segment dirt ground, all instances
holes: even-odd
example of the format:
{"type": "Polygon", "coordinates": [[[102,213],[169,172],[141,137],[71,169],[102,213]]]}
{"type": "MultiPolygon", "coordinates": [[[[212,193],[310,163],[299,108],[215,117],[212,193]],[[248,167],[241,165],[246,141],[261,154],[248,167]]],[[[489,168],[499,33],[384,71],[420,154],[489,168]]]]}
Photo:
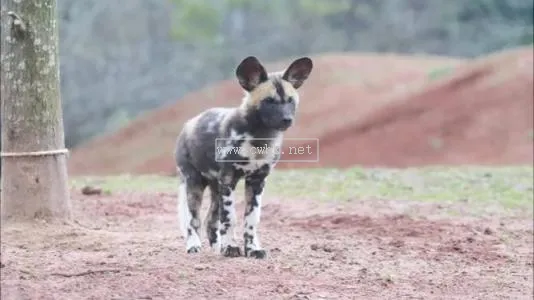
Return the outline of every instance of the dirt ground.
{"type": "MultiPolygon", "coordinates": [[[[73,190],[73,205],[77,224],[59,227],[45,224],[3,226],[2,231],[1,262],[2,300],[51,299],[270,299],[533,299],[533,232],[531,216],[505,216],[503,211],[488,206],[483,218],[468,214],[468,202],[451,205],[423,203],[396,200],[352,201],[336,204],[329,204],[308,199],[276,199],[265,195],[260,231],[263,244],[269,252],[267,259],[223,258],[206,248],[200,254],[186,255],[176,219],[176,194],[126,194],[85,196],[73,190]]],[[[238,210],[240,215],[244,208],[239,200],[238,210]]]]}

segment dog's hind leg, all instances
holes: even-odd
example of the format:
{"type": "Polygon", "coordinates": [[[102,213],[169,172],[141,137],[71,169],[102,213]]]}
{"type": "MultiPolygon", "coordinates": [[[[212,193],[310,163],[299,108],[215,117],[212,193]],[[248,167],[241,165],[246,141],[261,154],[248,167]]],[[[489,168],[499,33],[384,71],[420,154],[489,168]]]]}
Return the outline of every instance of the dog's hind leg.
{"type": "Polygon", "coordinates": [[[201,225],[200,212],[204,191],[207,185],[207,180],[197,171],[188,164],[184,164],[180,166],[182,177],[180,178],[179,189],[178,214],[182,235],[186,241],[186,249],[188,253],[195,253],[200,251],[201,247],[200,233],[199,230],[201,225]]]}

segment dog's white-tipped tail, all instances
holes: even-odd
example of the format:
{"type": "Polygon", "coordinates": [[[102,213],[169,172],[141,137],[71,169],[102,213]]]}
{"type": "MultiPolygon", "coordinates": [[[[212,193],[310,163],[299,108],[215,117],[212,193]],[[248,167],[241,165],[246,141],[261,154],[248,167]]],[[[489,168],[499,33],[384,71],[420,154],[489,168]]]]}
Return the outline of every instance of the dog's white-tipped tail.
{"type": "Polygon", "coordinates": [[[177,208],[180,228],[183,238],[187,238],[187,228],[191,221],[191,215],[188,207],[187,194],[187,190],[186,183],[182,181],[179,185],[178,198],[178,206],[177,208]]]}

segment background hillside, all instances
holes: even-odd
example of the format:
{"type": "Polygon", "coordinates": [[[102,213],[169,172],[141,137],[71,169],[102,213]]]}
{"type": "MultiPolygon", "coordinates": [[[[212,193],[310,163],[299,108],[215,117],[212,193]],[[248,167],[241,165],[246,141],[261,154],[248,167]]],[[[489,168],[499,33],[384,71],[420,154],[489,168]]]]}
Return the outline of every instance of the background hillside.
{"type": "Polygon", "coordinates": [[[317,55],[321,53],[355,52],[450,56],[472,58],[519,45],[532,44],[532,18],[533,2],[528,0],[453,0],[443,1],[409,0],[396,1],[384,0],[281,0],[261,1],[239,0],[139,0],[118,1],[97,0],[58,0],[60,24],[61,85],[65,118],[67,147],[74,147],[92,137],[113,131],[145,112],[184,99],[185,95],[221,80],[232,79],[234,67],[245,55],[254,54],[264,60],[274,62],[301,55],[317,55]]]}
{"type": "MultiPolygon", "coordinates": [[[[301,91],[302,101],[297,123],[286,135],[285,148],[302,145],[290,138],[319,138],[319,161],[307,163],[289,161],[280,163],[278,168],[325,167],[347,167],[352,165],[402,167],[432,164],[520,164],[533,162],[533,92],[532,47],[500,53],[475,60],[459,60],[435,57],[415,57],[368,55],[327,55],[315,57],[315,72],[301,91]]],[[[172,154],[177,136],[186,120],[205,109],[214,106],[234,106],[240,104],[242,92],[235,80],[227,80],[186,96],[174,104],[146,114],[115,133],[97,138],[75,149],[70,160],[70,171],[75,174],[159,173],[172,175],[175,171],[172,154]]],[[[275,70],[288,62],[284,62],[267,66],[275,70]]],[[[318,156],[307,158],[313,160],[318,156]]]]}

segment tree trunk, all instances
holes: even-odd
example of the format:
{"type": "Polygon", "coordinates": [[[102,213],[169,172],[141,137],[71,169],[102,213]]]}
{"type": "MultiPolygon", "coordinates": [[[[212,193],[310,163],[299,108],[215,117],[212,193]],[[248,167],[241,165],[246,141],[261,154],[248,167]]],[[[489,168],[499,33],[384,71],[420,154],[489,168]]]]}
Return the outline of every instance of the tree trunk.
{"type": "Polygon", "coordinates": [[[49,221],[70,221],[71,212],[66,159],[66,153],[51,153],[65,148],[63,121],[60,95],[58,31],[56,17],[56,0],[2,0],[1,37],[1,108],[2,136],[1,205],[2,221],[12,220],[29,221],[37,218],[49,221]],[[49,152],[39,154],[34,152],[49,152]]]}

